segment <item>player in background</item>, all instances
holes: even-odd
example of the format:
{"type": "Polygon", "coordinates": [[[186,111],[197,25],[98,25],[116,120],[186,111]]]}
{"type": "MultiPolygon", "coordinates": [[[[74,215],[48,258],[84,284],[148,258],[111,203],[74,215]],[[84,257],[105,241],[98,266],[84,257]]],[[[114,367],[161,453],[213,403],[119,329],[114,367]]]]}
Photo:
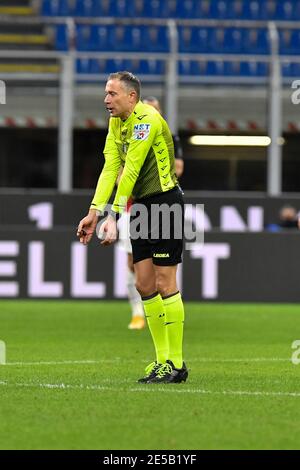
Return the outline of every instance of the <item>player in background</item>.
{"type": "MultiPolygon", "coordinates": [[[[126,211],[119,221],[118,226],[120,234],[120,240],[119,245],[127,254],[127,274],[126,278],[128,299],[131,307],[131,320],[128,326],[129,329],[136,330],[143,329],[146,325],[142,300],[135,286],[135,278],[133,260],[129,231],[129,227],[131,200],[129,200],[126,211]]],[[[179,136],[173,134],[173,138],[175,154],[175,169],[177,178],[180,178],[184,169],[183,152],[179,136]]],[[[143,99],[143,103],[151,105],[162,115],[162,112],[159,100],[155,96],[150,96],[143,99]]]]}
{"type": "MultiPolygon", "coordinates": [[[[126,280],[127,294],[131,309],[131,320],[128,326],[129,329],[134,330],[140,330],[145,328],[146,324],[142,299],[135,286],[136,281],[135,277],[131,244],[129,231],[130,227],[130,210],[132,203],[132,199],[130,198],[127,204],[126,209],[122,216],[118,221],[119,239],[119,247],[127,253],[127,267],[126,280]]],[[[121,172],[118,179],[120,179],[122,172],[121,172]]]]}

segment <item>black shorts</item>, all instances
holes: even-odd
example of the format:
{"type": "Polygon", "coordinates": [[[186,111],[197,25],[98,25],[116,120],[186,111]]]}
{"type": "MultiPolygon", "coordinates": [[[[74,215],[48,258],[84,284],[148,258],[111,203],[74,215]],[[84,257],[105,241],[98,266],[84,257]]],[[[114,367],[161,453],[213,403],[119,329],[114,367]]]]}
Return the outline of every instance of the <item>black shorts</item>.
{"type": "Polygon", "coordinates": [[[182,262],[184,223],[184,203],[181,189],[178,186],[166,192],[155,195],[135,201],[131,209],[130,226],[130,235],[132,247],[133,259],[133,263],[151,258],[155,265],[164,266],[172,266],[182,262]]]}

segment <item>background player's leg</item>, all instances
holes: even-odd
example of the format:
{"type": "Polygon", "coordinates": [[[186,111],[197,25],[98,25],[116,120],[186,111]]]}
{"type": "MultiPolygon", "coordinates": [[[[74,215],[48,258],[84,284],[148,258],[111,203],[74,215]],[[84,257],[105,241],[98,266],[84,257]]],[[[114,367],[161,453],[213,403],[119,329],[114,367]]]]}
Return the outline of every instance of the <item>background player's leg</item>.
{"type": "Polygon", "coordinates": [[[133,257],[131,253],[128,253],[127,266],[127,287],[128,299],[131,306],[132,317],[131,321],[128,326],[129,329],[141,329],[145,327],[144,309],[140,294],[138,292],[135,286],[135,282],[136,282],[133,263],[133,257]]]}

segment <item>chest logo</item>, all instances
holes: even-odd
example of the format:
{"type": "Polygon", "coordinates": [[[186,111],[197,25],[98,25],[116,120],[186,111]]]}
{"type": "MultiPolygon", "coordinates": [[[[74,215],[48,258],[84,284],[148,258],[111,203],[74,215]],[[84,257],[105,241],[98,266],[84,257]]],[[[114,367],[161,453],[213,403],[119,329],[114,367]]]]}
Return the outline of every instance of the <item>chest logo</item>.
{"type": "Polygon", "coordinates": [[[143,141],[147,140],[150,134],[151,126],[152,125],[148,124],[142,123],[143,124],[138,124],[134,125],[133,134],[133,136],[132,136],[134,140],[143,141]]]}

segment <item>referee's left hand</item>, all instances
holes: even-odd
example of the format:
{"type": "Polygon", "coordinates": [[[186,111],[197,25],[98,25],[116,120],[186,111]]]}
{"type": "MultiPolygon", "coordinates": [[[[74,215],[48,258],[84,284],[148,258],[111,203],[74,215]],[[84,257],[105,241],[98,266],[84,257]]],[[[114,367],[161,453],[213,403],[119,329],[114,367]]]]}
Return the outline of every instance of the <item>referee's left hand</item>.
{"type": "Polygon", "coordinates": [[[117,233],[118,235],[117,228],[117,224],[114,218],[110,216],[108,216],[107,220],[102,224],[101,228],[101,232],[103,232],[103,240],[100,244],[106,246],[113,244],[117,239],[117,233]]]}

